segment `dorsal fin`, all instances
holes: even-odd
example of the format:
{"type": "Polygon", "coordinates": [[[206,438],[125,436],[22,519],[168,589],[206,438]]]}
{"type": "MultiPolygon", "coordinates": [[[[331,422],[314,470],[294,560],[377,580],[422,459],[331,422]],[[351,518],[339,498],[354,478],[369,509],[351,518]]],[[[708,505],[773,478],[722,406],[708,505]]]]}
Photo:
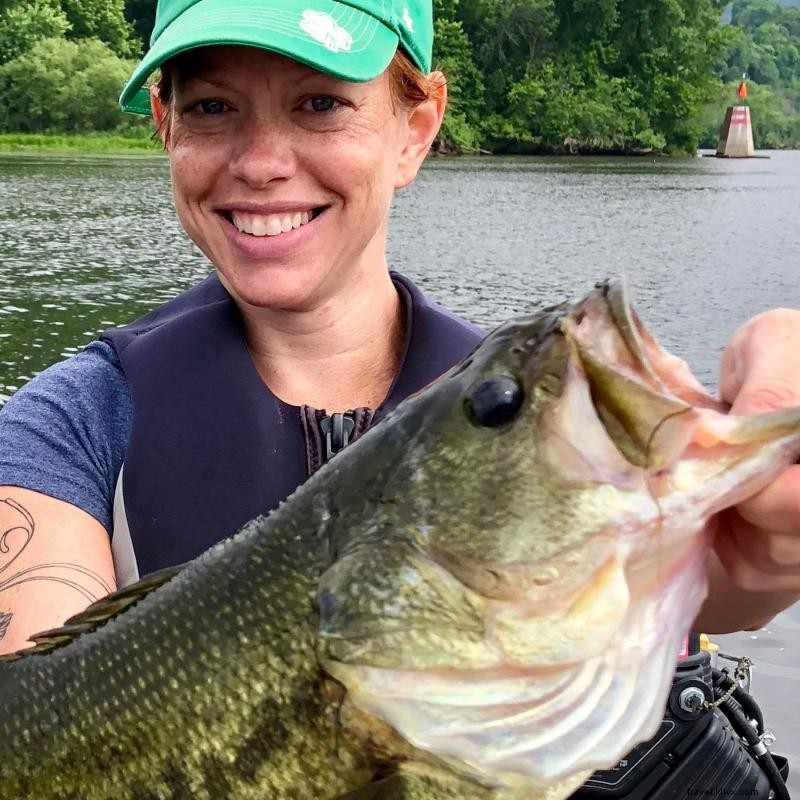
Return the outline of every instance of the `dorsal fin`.
{"type": "Polygon", "coordinates": [[[97,629],[110,620],[127,610],[153,591],[166,583],[182,570],[185,565],[160,570],[150,574],[136,583],[110,594],[89,606],[83,611],[67,620],[62,627],[42,632],[30,637],[35,646],[0,657],[0,663],[17,660],[32,655],[46,654],[70,643],[83,634],[97,629]]]}

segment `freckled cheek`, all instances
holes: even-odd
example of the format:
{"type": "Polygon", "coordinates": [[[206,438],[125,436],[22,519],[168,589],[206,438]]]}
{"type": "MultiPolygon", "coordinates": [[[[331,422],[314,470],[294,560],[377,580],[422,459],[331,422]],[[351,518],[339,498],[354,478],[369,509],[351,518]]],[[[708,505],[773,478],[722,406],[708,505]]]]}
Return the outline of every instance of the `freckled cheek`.
{"type": "Polygon", "coordinates": [[[393,194],[394,168],[385,151],[367,150],[360,152],[342,153],[340,158],[332,160],[331,163],[340,165],[337,170],[330,173],[340,188],[340,193],[351,204],[367,211],[371,210],[382,216],[393,194]]]}
{"type": "Polygon", "coordinates": [[[180,220],[190,235],[201,227],[201,219],[202,211],[199,205],[206,201],[214,198],[215,194],[221,187],[221,171],[216,165],[221,162],[214,152],[208,148],[204,148],[202,154],[195,148],[177,146],[170,152],[170,163],[174,200],[180,220]]]}
{"type": "Polygon", "coordinates": [[[171,171],[173,188],[177,201],[188,202],[197,199],[207,192],[213,181],[213,175],[208,169],[208,163],[205,159],[191,156],[191,153],[173,153],[171,160],[171,171]]]}

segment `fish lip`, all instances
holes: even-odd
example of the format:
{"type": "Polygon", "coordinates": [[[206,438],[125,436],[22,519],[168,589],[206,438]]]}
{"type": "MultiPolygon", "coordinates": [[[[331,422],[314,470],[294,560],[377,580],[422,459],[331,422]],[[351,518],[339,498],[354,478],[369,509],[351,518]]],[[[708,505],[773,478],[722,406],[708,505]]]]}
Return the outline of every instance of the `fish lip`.
{"type": "MultiPolygon", "coordinates": [[[[571,342],[580,361],[597,359],[613,370],[665,397],[684,399],[681,391],[675,391],[667,374],[661,374],[661,369],[667,369],[661,359],[665,352],[652,335],[646,329],[633,308],[628,283],[624,277],[606,279],[596,284],[594,290],[585,297],[575,302],[563,321],[562,331],[571,342]],[[602,335],[595,335],[595,331],[601,332],[606,324],[618,335],[614,344],[604,343],[602,335]]],[[[691,375],[695,384],[691,390],[703,389],[691,375]]]]}
{"type": "Polygon", "coordinates": [[[627,281],[624,277],[606,281],[604,293],[608,310],[617,330],[628,349],[629,353],[633,356],[650,381],[656,384],[660,383],[660,379],[652,367],[647,353],[647,349],[640,333],[642,326],[633,308],[627,281]]]}
{"type": "Polygon", "coordinates": [[[662,382],[652,366],[647,353],[647,347],[640,333],[642,325],[633,309],[627,282],[624,277],[610,278],[596,284],[595,290],[574,305],[574,310],[568,316],[568,328],[579,351],[583,350],[581,339],[577,329],[591,310],[592,306],[597,299],[601,299],[609,319],[620,338],[627,352],[648,383],[655,387],[661,388],[662,382]]]}

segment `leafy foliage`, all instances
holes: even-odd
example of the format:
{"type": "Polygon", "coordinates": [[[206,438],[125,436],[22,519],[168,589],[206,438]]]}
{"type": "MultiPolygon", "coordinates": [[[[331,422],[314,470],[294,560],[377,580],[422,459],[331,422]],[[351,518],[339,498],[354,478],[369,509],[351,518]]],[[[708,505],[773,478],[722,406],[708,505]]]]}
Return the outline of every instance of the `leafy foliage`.
{"type": "Polygon", "coordinates": [[[481,76],[472,59],[471,46],[461,23],[443,16],[436,19],[434,61],[436,68],[442,71],[447,78],[448,107],[439,142],[439,149],[443,151],[462,151],[477,150],[479,142],[479,127],[482,114],[484,89],[481,76]]]}
{"type": "Polygon", "coordinates": [[[750,0],[734,4],[732,17],[733,23],[738,29],[736,38],[730,42],[723,55],[721,67],[722,77],[726,80],[736,80],[744,71],[757,83],[772,86],[784,85],[800,77],[800,8],[784,8],[772,0],[750,0]]]}
{"type": "MultiPolygon", "coordinates": [[[[437,146],[440,151],[549,152],[590,152],[693,151],[699,142],[711,145],[743,71],[749,74],[755,133],[758,146],[792,146],[800,140],[800,0],[608,0],[433,0],[435,23],[434,66],[446,74],[450,102],[437,146]]],[[[128,125],[115,109],[115,100],[132,67],[128,59],[140,56],[150,38],[157,0],[0,0],[0,73],[5,107],[0,112],[0,127],[5,130],[99,130],[128,125]],[[69,44],[80,43],[81,53],[69,44]]]]}
{"type": "Polygon", "coordinates": [[[155,23],[156,9],[157,4],[156,0],[127,0],[125,3],[125,17],[131,24],[138,39],[146,45],[149,43],[150,37],[155,23]]]}
{"type": "Polygon", "coordinates": [[[710,105],[702,136],[703,144],[712,144],[716,136],[716,126],[712,118],[729,105],[743,73],[748,75],[749,95],[748,102],[752,110],[754,137],[757,146],[764,148],[800,146],[800,8],[770,0],[737,0],[732,7],[731,19],[732,23],[715,70],[726,86],[710,105]]]}
{"type": "Polygon", "coordinates": [[[142,45],[135,37],[132,26],[125,18],[125,0],[61,0],[61,6],[71,25],[70,39],[96,38],[107,44],[114,52],[123,57],[132,57],[138,55],[142,45]]]}
{"type": "Polygon", "coordinates": [[[718,83],[711,71],[726,37],[719,24],[721,8],[717,0],[460,0],[455,12],[471,42],[476,66],[484,77],[486,117],[481,125],[485,142],[494,149],[508,152],[551,151],[635,151],[651,149],[694,150],[701,127],[702,106],[713,97],[718,83]]]}
{"type": "Polygon", "coordinates": [[[524,78],[528,72],[537,68],[552,53],[554,46],[552,38],[557,22],[553,0],[459,0],[459,18],[473,46],[475,63],[484,78],[486,90],[486,108],[489,113],[502,113],[507,104],[509,92],[516,82],[524,78]]]}
{"type": "Polygon", "coordinates": [[[38,40],[28,51],[0,66],[0,94],[5,100],[0,106],[0,132],[18,132],[41,133],[52,131],[64,132],[103,131],[115,129],[120,125],[120,114],[116,100],[121,87],[135,63],[122,61],[106,44],[94,38],[77,42],[60,38],[38,40]]]}
{"type": "Polygon", "coordinates": [[[62,36],[68,32],[70,25],[66,16],[58,4],[44,0],[28,0],[30,1],[13,4],[5,2],[0,14],[0,64],[4,64],[30,49],[34,43],[42,39],[62,36]]]}
{"type": "MultiPolygon", "coordinates": [[[[600,151],[623,152],[666,147],[665,137],[656,135],[651,128],[646,113],[640,109],[638,92],[627,79],[607,76],[600,72],[590,56],[583,61],[551,61],[516,83],[508,93],[509,111],[506,115],[512,122],[512,131],[524,130],[524,141],[536,148],[559,147],[572,152],[589,152],[600,151]]],[[[503,130],[495,117],[490,133],[493,148],[512,152],[519,149],[515,142],[499,135],[503,130]]]]}

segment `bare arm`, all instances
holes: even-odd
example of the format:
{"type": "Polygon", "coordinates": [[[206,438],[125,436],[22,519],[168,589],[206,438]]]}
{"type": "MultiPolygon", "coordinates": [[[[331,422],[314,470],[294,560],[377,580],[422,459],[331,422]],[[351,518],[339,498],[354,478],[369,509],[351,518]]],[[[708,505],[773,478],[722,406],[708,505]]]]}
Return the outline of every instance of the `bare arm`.
{"type": "Polygon", "coordinates": [[[30,635],[61,625],[65,620],[116,588],[108,533],[98,521],[77,507],[37,492],[14,487],[0,486],[0,655],[28,647],[30,635]]]}

